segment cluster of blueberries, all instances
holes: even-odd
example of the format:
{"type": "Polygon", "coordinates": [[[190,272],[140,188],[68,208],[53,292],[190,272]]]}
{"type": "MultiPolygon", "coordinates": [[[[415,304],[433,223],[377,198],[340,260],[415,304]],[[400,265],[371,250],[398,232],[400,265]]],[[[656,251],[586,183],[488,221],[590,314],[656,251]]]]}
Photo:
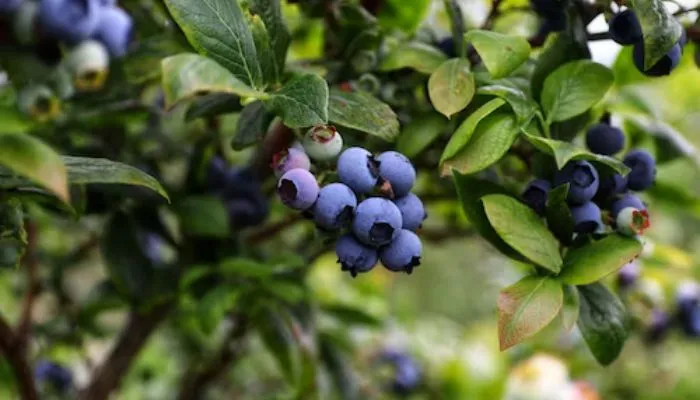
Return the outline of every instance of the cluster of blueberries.
{"type": "Polygon", "coordinates": [[[392,370],[392,376],[390,384],[391,390],[396,394],[402,396],[409,395],[417,389],[421,382],[422,374],[417,362],[413,357],[406,353],[394,350],[385,350],[379,356],[379,363],[390,366],[392,370]]]}
{"type": "MultiPolygon", "coordinates": [[[[527,185],[522,195],[524,201],[540,215],[545,215],[549,191],[554,187],[569,183],[569,190],[567,199],[574,222],[574,232],[578,234],[601,233],[604,227],[601,209],[609,210],[610,214],[609,224],[625,235],[633,235],[642,234],[649,225],[647,208],[640,198],[630,191],[644,191],[653,185],[656,174],[656,163],[651,154],[644,150],[638,149],[625,154],[623,161],[632,171],[625,177],[615,173],[607,172],[601,176],[596,168],[588,161],[569,161],[562,170],[556,172],[552,182],[542,179],[535,179],[527,185]]],[[[586,144],[591,151],[597,154],[611,156],[621,151],[624,147],[625,137],[621,130],[602,121],[588,130],[586,137],[586,144]]]]}
{"type": "Polygon", "coordinates": [[[260,181],[249,168],[229,166],[223,158],[216,156],[210,160],[207,173],[207,185],[209,190],[223,200],[228,213],[230,226],[235,229],[241,229],[261,224],[267,217],[269,213],[269,203],[262,191],[260,181]]]}
{"type": "Polygon", "coordinates": [[[612,40],[619,44],[624,46],[633,45],[633,61],[638,70],[646,75],[655,77],[667,75],[679,64],[687,38],[685,30],[677,43],[670,49],[666,55],[649,69],[644,69],[644,46],[642,28],[640,22],[633,10],[628,9],[614,15],[609,22],[609,33],[612,40]]]}
{"type": "Polygon", "coordinates": [[[388,151],[375,156],[364,148],[352,147],[342,151],[342,137],[333,127],[319,126],[309,130],[300,145],[296,145],[275,156],[272,165],[278,177],[277,192],[283,203],[290,208],[300,211],[313,220],[319,229],[330,232],[336,232],[349,228],[349,232],[339,238],[336,244],[336,253],[343,270],[350,272],[352,276],[369,271],[380,261],[390,271],[411,273],[420,263],[422,244],[415,232],[421,225],[426,216],[422,201],[411,191],[416,179],[416,172],[410,161],[403,155],[394,151],[388,151]],[[320,162],[328,162],[337,157],[337,173],[339,181],[320,187],[315,176],[311,172],[311,159],[320,162]]]}

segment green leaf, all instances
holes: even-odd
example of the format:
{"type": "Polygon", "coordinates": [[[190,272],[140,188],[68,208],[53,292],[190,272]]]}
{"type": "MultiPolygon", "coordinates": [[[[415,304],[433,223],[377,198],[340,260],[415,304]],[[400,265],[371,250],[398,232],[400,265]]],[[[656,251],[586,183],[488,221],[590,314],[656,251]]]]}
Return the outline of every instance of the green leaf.
{"type": "Polygon", "coordinates": [[[230,233],[230,229],[228,212],[223,202],[219,197],[211,195],[202,195],[200,196],[192,196],[182,199],[176,206],[176,211],[184,234],[193,236],[223,238],[227,237],[230,233]]]}
{"type": "Polygon", "coordinates": [[[520,131],[514,115],[498,112],[487,116],[477,125],[470,140],[459,152],[442,163],[441,170],[443,176],[449,175],[450,171],[454,169],[464,174],[471,174],[482,170],[499,161],[510,148],[519,135],[520,131]]]}
{"type": "Polygon", "coordinates": [[[328,119],[332,123],[376,136],[387,141],[391,141],[395,140],[399,133],[399,122],[397,116],[389,106],[366,92],[346,92],[333,88],[330,92],[328,119]]]}
{"type": "Polygon", "coordinates": [[[619,269],[637,257],[641,252],[643,247],[638,239],[615,234],[611,234],[600,240],[570,251],[564,259],[564,265],[559,277],[563,282],[573,285],[587,285],[598,281],[619,269]]]}
{"type": "Polygon", "coordinates": [[[382,27],[392,29],[399,29],[408,34],[415,32],[418,27],[427,15],[430,8],[431,0],[413,0],[409,6],[402,0],[386,0],[381,3],[378,15],[379,22],[382,27]]]}
{"type": "Polygon", "coordinates": [[[203,94],[216,93],[231,94],[248,97],[265,97],[264,93],[256,91],[211,59],[193,53],[185,53],[165,58],[162,62],[162,85],[166,102],[166,108],[171,108],[180,102],[203,94]]]}
{"type": "Polygon", "coordinates": [[[516,114],[518,120],[518,124],[522,124],[531,119],[535,112],[539,109],[539,105],[524,92],[522,90],[512,87],[494,84],[480,87],[477,91],[477,94],[484,95],[492,95],[506,100],[516,114]]]}
{"type": "Polygon", "coordinates": [[[220,268],[222,273],[227,276],[231,275],[232,277],[237,278],[243,277],[247,278],[262,279],[270,277],[276,271],[271,266],[248,258],[228,258],[220,263],[220,268]]]}
{"type": "Polygon", "coordinates": [[[662,0],[631,0],[631,6],[638,18],[642,27],[644,46],[644,63],[645,69],[648,69],[658,62],[678,41],[681,37],[683,28],[676,18],[668,11],[662,0]]]}
{"type": "Polygon", "coordinates": [[[570,332],[576,324],[580,311],[580,297],[576,287],[569,285],[563,285],[563,304],[561,312],[562,312],[562,321],[564,328],[567,332],[570,332]]]}
{"type": "Polygon", "coordinates": [[[559,243],[532,209],[514,198],[499,194],[492,194],[482,198],[486,214],[492,226],[504,241],[533,262],[555,273],[561,271],[562,261],[559,251],[559,243]]]}
{"type": "Polygon", "coordinates": [[[241,296],[241,292],[235,287],[231,285],[218,285],[204,295],[197,303],[197,319],[202,330],[207,335],[213,333],[227,314],[231,312],[241,296]]]}
{"type": "Polygon", "coordinates": [[[613,74],[608,68],[600,64],[587,60],[581,60],[568,63],[558,68],[545,79],[541,97],[541,102],[549,123],[556,121],[563,121],[583,113],[589,109],[603,98],[614,82],[613,74]]]}
{"type": "Polygon", "coordinates": [[[260,16],[253,14],[247,14],[257,53],[257,59],[260,65],[264,83],[268,85],[278,85],[280,81],[279,69],[271,44],[267,29],[260,16]]]}
{"type": "Polygon", "coordinates": [[[280,77],[284,71],[285,62],[288,48],[291,40],[290,35],[283,18],[279,0],[250,0],[248,3],[250,10],[261,17],[268,34],[270,45],[273,51],[277,69],[277,73],[280,77]]]}
{"type": "Polygon", "coordinates": [[[501,99],[493,99],[469,115],[453,134],[445,148],[441,157],[440,163],[441,165],[446,161],[455,156],[461,150],[465,147],[470,140],[478,124],[486,117],[505,104],[505,101],[501,99]]]}
{"type": "Polygon", "coordinates": [[[412,158],[419,154],[434,142],[447,128],[447,121],[440,115],[436,113],[419,115],[406,125],[403,128],[396,144],[397,151],[405,155],[409,158],[412,158]]]}
{"type": "Polygon", "coordinates": [[[581,299],[580,315],[578,321],[578,326],[589,348],[600,364],[609,365],[618,357],[628,336],[628,327],[626,311],[621,301],[602,284],[598,283],[591,285],[578,287],[581,299]]]}
{"type": "Polygon", "coordinates": [[[500,351],[505,350],[531,337],[551,323],[561,309],[563,302],[562,284],[549,277],[537,277],[531,276],[524,278],[515,284],[501,291],[498,300],[498,323],[500,351]]]}
{"type": "Polygon", "coordinates": [[[62,159],[68,171],[68,179],[71,184],[119,184],[141,186],[153,190],[164,198],[170,200],[167,193],[156,179],[141,170],[128,165],[106,159],[82,157],[73,157],[63,156],[62,159]]]}
{"type": "Polygon", "coordinates": [[[327,305],[322,307],[323,311],[331,315],[341,321],[345,325],[363,325],[377,327],[382,326],[382,320],[366,312],[365,310],[343,305],[338,304],[334,305],[327,305]]]}
{"type": "Polygon", "coordinates": [[[477,29],[469,31],[465,35],[465,40],[473,45],[491,75],[495,80],[509,75],[514,71],[528,59],[530,52],[530,46],[527,40],[521,37],[506,35],[495,32],[477,29]]]}
{"type": "Polygon", "coordinates": [[[457,56],[464,57],[466,52],[464,34],[466,30],[464,14],[458,0],[443,0],[444,6],[450,19],[450,25],[452,33],[452,36],[457,56]]]}
{"type": "Polygon", "coordinates": [[[327,123],[328,117],[329,90],[326,81],[316,75],[309,74],[294,78],[288,82],[279,90],[270,94],[269,98],[262,101],[266,108],[270,111],[281,117],[285,125],[291,128],[300,128],[327,123]]]}
{"type": "Polygon", "coordinates": [[[569,189],[569,184],[557,186],[549,192],[546,207],[546,214],[547,226],[562,243],[566,244],[570,244],[573,236],[574,220],[567,202],[567,198],[569,189]]]}
{"type": "Polygon", "coordinates": [[[2,121],[2,132],[6,134],[11,133],[26,133],[31,127],[31,122],[26,119],[16,108],[3,105],[0,105],[0,121],[2,121]]]}
{"type": "Polygon", "coordinates": [[[40,140],[26,134],[8,134],[0,136],[0,164],[46,189],[65,203],[70,201],[67,172],[64,163],[58,154],[40,140]]]}
{"type": "Polygon", "coordinates": [[[295,373],[295,346],[288,328],[281,317],[271,310],[266,310],[255,318],[255,325],[266,347],[276,359],[285,377],[289,383],[294,383],[295,373]]]}
{"type": "Polygon", "coordinates": [[[594,154],[582,148],[576,147],[572,143],[535,136],[522,130],[523,136],[536,148],[541,151],[554,157],[557,165],[557,169],[561,169],[571,160],[586,160],[605,165],[623,176],[629,173],[630,169],[622,162],[612,157],[594,154]]]}
{"type": "Polygon", "coordinates": [[[417,42],[407,42],[393,49],[380,64],[379,69],[382,71],[388,71],[406,68],[410,68],[425,74],[432,74],[441,64],[447,60],[447,56],[438,49],[425,43],[417,42]]]}
{"type": "Polygon", "coordinates": [[[187,110],[185,117],[186,122],[188,122],[198,118],[207,117],[211,117],[234,112],[240,109],[240,100],[238,96],[226,93],[216,93],[203,96],[195,99],[187,110]]]}
{"type": "Polygon", "coordinates": [[[190,0],[163,0],[175,21],[181,28],[191,45],[201,54],[213,60],[230,71],[238,80],[252,88],[259,88],[262,82],[262,72],[258,62],[254,40],[238,1],[222,0],[204,0],[194,2],[190,0]]]}
{"type": "Polygon", "coordinates": [[[274,118],[274,115],[268,112],[264,107],[262,101],[255,101],[245,106],[241,113],[237,123],[236,130],[232,142],[232,146],[234,150],[241,150],[258,142],[263,139],[268,129],[270,124],[274,118]]]}
{"type": "Polygon", "coordinates": [[[8,198],[0,202],[0,269],[7,268],[19,268],[21,260],[27,246],[27,233],[25,229],[24,214],[21,201],[16,198],[8,198]]]}
{"type": "Polygon", "coordinates": [[[515,250],[505,242],[501,238],[491,225],[485,212],[481,198],[486,195],[493,194],[507,194],[507,191],[502,187],[491,182],[460,174],[454,170],[453,179],[456,188],[459,201],[470,223],[480,235],[490,243],[503,254],[518,261],[526,260],[515,250]]]}
{"type": "Polygon", "coordinates": [[[298,303],[305,298],[306,294],[303,287],[301,287],[298,283],[289,281],[276,280],[274,281],[265,281],[264,284],[265,288],[273,295],[288,303],[293,304],[298,303]]]}
{"type": "Polygon", "coordinates": [[[449,118],[454,114],[464,109],[471,101],[474,95],[475,87],[474,78],[470,71],[470,64],[466,59],[454,58],[445,62],[432,73],[428,82],[428,90],[431,101],[436,110],[449,118]]]}

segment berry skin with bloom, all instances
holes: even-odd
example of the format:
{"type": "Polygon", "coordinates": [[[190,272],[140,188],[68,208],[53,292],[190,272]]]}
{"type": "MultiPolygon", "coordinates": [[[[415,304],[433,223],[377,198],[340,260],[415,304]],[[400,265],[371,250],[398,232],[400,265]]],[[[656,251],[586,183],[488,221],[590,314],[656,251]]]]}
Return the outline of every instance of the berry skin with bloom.
{"type": "Polygon", "coordinates": [[[420,384],[422,377],[422,373],[417,362],[409,355],[405,353],[393,350],[385,350],[380,356],[380,361],[392,365],[394,372],[393,379],[391,383],[392,392],[400,396],[406,396],[417,389],[420,384]]]}
{"type": "Polygon", "coordinates": [[[378,252],[376,249],[359,242],[354,236],[347,234],[338,239],[335,249],[337,257],[343,271],[348,271],[354,278],[359,273],[364,273],[370,271],[377,264],[379,257],[378,252]]]}
{"type": "Polygon", "coordinates": [[[420,265],[420,261],[422,250],[422,245],[420,240],[416,234],[408,230],[401,230],[395,239],[387,246],[380,250],[380,259],[383,265],[388,269],[395,272],[401,272],[412,273],[413,269],[420,265]]]}
{"type": "Polygon", "coordinates": [[[625,137],[623,132],[619,129],[603,123],[592,126],[587,132],[586,139],[587,146],[594,154],[609,155],[613,155],[621,151],[624,147],[625,137]]]}
{"type": "Polygon", "coordinates": [[[599,176],[597,171],[593,165],[586,161],[572,161],[566,164],[564,168],[556,173],[554,181],[556,187],[568,183],[570,184],[567,201],[572,204],[583,204],[591,200],[595,195],[599,187],[599,176]]]}
{"type": "Polygon", "coordinates": [[[277,190],[280,198],[285,205],[293,209],[300,210],[306,210],[312,207],[318,196],[320,189],[315,177],[308,171],[300,168],[296,168],[285,173],[280,179],[277,186],[277,190]]]}
{"type": "Polygon", "coordinates": [[[24,0],[0,0],[0,15],[8,15],[12,13],[18,9],[21,5],[23,1],[24,0]]]}
{"type": "Polygon", "coordinates": [[[422,202],[419,197],[412,193],[409,193],[408,195],[394,199],[393,202],[399,209],[401,213],[403,222],[402,228],[415,232],[420,227],[427,216],[422,202]]]}
{"type": "Polygon", "coordinates": [[[379,166],[379,174],[383,180],[387,181],[391,184],[391,188],[394,196],[401,197],[406,195],[411,191],[416,179],[416,172],[412,164],[408,158],[402,154],[394,151],[388,151],[380,154],[377,158],[379,166]]]}
{"type": "Polygon", "coordinates": [[[347,149],[341,153],[337,163],[337,172],[340,181],[345,184],[358,194],[366,194],[372,191],[377,185],[379,178],[379,171],[375,160],[370,152],[365,149],[357,147],[353,147],[347,149]]]}
{"type": "Polygon", "coordinates": [[[612,204],[610,210],[613,218],[617,218],[620,212],[625,208],[631,207],[640,210],[647,210],[645,205],[640,198],[633,194],[627,193],[620,198],[615,200],[612,204]]]}
{"type": "Polygon", "coordinates": [[[41,0],[38,18],[42,28],[48,35],[53,35],[60,40],[73,44],[78,43],[89,38],[96,30],[98,26],[101,5],[99,0],[41,0]]]}
{"type": "Polygon", "coordinates": [[[682,282],[678,287],[676,300],[678,311],[678,319],[685,334],[691,337],[700,337],[700,288],[696,282],[682,282]]]}
{"type": "Polygon", "coordinates": [[[523,201],[536,212],[540,215],[544,215],[549,193],[551,189],[551,185],[548,181],[541,179],[536,179],[527,184],[522,194],[523,201]]]}
{"type": "Polygon", "coordinates": [[[616,218],[617,231],[624,235],[631,236],[642,235],[650,225],[649,218],[647,210],[642,210],[631,207],[626,207],[619,212],[616,218]]]}
{"type": "Polygon", "coordinates": [[[593,200],[602,205],[607,203],[610,198],[614,196],[622,193],[625,191],[627,183],[626,179],[619,174],[615,173],[599,177],[600,178],[599,188],[593,200]]]}
{"type": "Polygon", "coordinates": [[[333,159],[341,152],[343,144],[342,137],[333,126],[318,126],[310,129],[303,138],[302,144],[305,151],[309,157],[317,161],[325,161],[333,159]]]}
{"type": "Polygon", "coordinates": [[[274,155],[272,164],[270,164],[278,178],[291,169],[299,168],[307,170],[310,170],[311,166],[310,160],[304,150],[292,147],[274,155]]]}
{"type": "Polygon", "coordinates": [[[648,152],[644,150],[635,150],[628,153],[623,160],[624,164],[632,169],[627,178],[627,187],[631,190],[638,191],[642,191],[647,189],[653,185],[656,175],[656,163],[652,155],[648,152]]]}
{"type": "Polygon", "coordinates": [[[400,211],[396,205],[387,199],[377,197],[373,197],[363,201],[357,206],[352,226],[352,229],[356,237],[362,242],[368,245],[376,247],[387,245],[399,235],[403,223],[400,211]]]}
{"type": "Polygon", "coordinates": [[[593,202],[588,202],[581,205],[571,207],[571,211],[574,222],[574,232],[582,234],[589,233],[593,233],[603,226],[600,207],[593,202]]]}
{"type": "Polygon", "coordinates": [[[628,288],[634,285],[637,281],[641,275],[641,269],[638,260],[634,260],[624,265],[618,272],[617,278],[618,286],[621,288],[628,288]]]}
{"type": "Polygon", "coordinates": [[[71,371],[63,366],[53,362],[47,361],[39,361],[35,367],[34,374],[37,381],[45,383],[54,387],[57,391],[62,392],[67,390],[72,386],[73,378],[71,371]]]}
{"type": "Polygon", "coordinates": [[[317,199],[313,209],[314,220],[318,227],[328,230],[336,230],[348,225],[351,221],[357,204],[357,199],[353,191],[348,187],[341,183],[332,183],[321,188],[317,199]]]}
{"type": "Polygon", "coordinates": [[[97,29],[92,37],[101,42],[107,49],[111,57],[118,58],[126,54],[132,33],[133,25],[133,21],[130,15],[120,8],[115,6],[102,7],[99,14],[99,20],[97,29]]]}
{"type": "Polygon", "coordinates": [[[676,68],[680,62],[682,54],[682,49],[679,43],[676,44],[655,64],[645,71],[644,66],[644,59],[645,55],[644,50],[644,45],[642,42],[635,44],[633,51],[633,58],[634,64],[640,72],[641,72],[645,75],[652,77],[658,77],[668,75],[670,74],[672,70],[676,68]]]}
{"type": "Polygon", "coordinates": [[[621,45],[632,45],[641,42],[642,38],[642,27],[634,11],[628,9],[626,10],[614,15],[609,22],[609,33],[612,40],[621,45]]]}

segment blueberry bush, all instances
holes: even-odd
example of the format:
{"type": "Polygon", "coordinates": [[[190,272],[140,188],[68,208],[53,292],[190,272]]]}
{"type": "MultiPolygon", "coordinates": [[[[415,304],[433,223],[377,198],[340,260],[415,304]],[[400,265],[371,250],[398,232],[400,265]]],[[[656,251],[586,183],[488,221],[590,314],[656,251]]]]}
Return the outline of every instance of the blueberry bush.
{"type": "Polygon", "coordinates": [[[610,398],[662,398],[672,386],[680,398],[697,398],[698,384],[686,383],[680,370],[628,371],[668,342],[680,355],[700,332],[697,237],[700,232],[700,156],[696,150],[700,87],[700,7],[683,2],[655,0],[409,0],[0,0],[0,398],[154,399],[275,398],[585,399],[610,398]],[[640,388],[665,371],[679,385],[640,388]],[[560,359],[534,353],[545,350],[569,361],[572,376],[598,376],[575,382],[560,359]],[[617,56],[604,62],[598,56],[600,43],[617,56]],[[537,386],[532,374],[545,376],[546,386],[537,386]],[[489,321],[486,325],[464,320],[467,316],[489,321]]]}

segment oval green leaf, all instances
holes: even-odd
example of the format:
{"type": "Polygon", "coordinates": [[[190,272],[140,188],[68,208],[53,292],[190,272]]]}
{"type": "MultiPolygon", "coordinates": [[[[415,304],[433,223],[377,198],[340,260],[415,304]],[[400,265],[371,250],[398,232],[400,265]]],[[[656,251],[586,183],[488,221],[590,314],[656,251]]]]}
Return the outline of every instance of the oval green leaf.
{"type": "Polygon", "coordinates": [[[465,40],[473,45],[483,62],[489,72],[494,79],[502,78],[509,75],[514,71],[528,59],[530,52],[530,46],[527,40],[521,37],[501,34],[496,32],[481,30],[471,30],[465,34],[465,40]]]}
{"type": "Polygon", "coordinates": [[[499,341],[501,352],[531,337],[551,323],[561,310],[563,302],[562,284],[549,277],[537,277],[531,276],[524,278],[515,284],[501,291],[498,301],[498,313],[499,341]]]}
{"type": "Polygon", "coordinates": [[[566,255],[560,278],[563,282],[573,285],[587,285],[598,281],[619,269],[637,257],[641,252],[643,247],[639,239],[612,234],[603,239],[588,244],[580,248],[572,250],[566,255]]]}
{"type": "Polygon", "coordinates": [[[569,245],[573,236],[574,221],[567,200],[569,189],[569,184],[565,184],[552,189],[547,196],[546,213],[547,226],[564,245],[569,245]]]}
{"type": "Polygon", "coordinates": [[[490,223],[504,241],[531,261],[557,274],[560,270],[563,262],[559,252],[559,243],[535,212],[529,207],[512,197],[499,194],[492,194],[482,198],[485,211],[490,223]]]}
{"type": "Polygon", "coordinates": [[[644,61],[645,69],[649,68],[655,64],[677,43],[681,36],[683,28],[676,18],[667,9],[662,0],[631,0],[631,6],[638,18],[642,27],[644,46],[644,61]]]}
{"type": "Polygon", "coordinates": [[[506,100],[515,113],[520,124],[524,123],[530,119],[538,109],[539,105],[523,91],[517,88],[503,85],[494,85],[481,86],[477,91],[477,94],[495,96],[506,100]]]}
{"type": "Polygon", "coordinates": [[[396,145],[398,151],[410,158],[417,155],[429,146],[446,130],[447,122],[444,117],[432,111],[430,114],[419,115],[405,126],[402,130],[396,145]]]}
{"type": "Polygon", "coordinates": [[[603,365],[609,365],[618,357],[628,336],[628,327],[626,311],[622,302],[603,285],[598,283],[591,285],[579,287],[581,307],[578,322],[578,326],[590,350],[599,363],[603,365]]]}
{"type": "Polygon", "coordinates": [[[454,114],[464,109],[471,101],[474,95],[475,89],[474,77],[470,71],[470,64],[466,59],[456,58],[445,62],[432,73],[428,82],[428,90],[431,101],[436,110],[449,118],[454,114]]]}
{"type": "Polygon", "coordinates": [[[317,75],[308,74],[294,78],[286,83],[281,89],[270,94],[268,98],[262,101],[267,109],[280,117],[286,126],[293,128],[299,128],[328,123],[329,88],[326,81],[317,75]]]}
{"type": "Polygon", "coordinates": [[[192,196],[182,199],[176,206],[176,211],[184,234],[194,236],[224,238],[230,234],[230,230],[228,212],[223,202],[219,197],[210,195],[204,195],[200,196],[192,196]]]}
{"type": "Polygon", "coordinates": [[[565,64],[557,69],[545,79],[541,97],[541,104],[547,116],[548,123],[556,121],[563,121],[581,114],[589,109],[603,98],[612,85],[614,80],[612,72],[606,66],[587,60],[579,60],[565,64]]]}
{"type": "Polygon", "coordinates": [[[563,285],[563,303],[561,312],[562,314],[562,321],[564,328],[567,332],[570,332],[576,324],[580,313],[580,298],[578,290],[575,286],[567,285],[563,285]]]}
{"type": "Polygon", "coordinates": [[[391,141],[395,140],[399,133],[399,122],[397,116],[390,106],[366,92],[346,92],[333,88],[330,92],[328,118],[331,123],[364,132],[387,141],[391,141]]]}
{"type": "Polygon", "coordinates": [[[494,99],[485,104],[468,116],[452,135],[442,154],[440,162],[442,164],[447,160],[456,155],[461,150],[464,148],[471,138],[478,124],[487,116],[505,104],[505,101],[501,99],[494,99]]]}
{"type": "Polygon", "coordinates": [[[388,71],[406,68],[410,68],[425,74],[430,74],[436,70],[441,64],[447,60],[446,55],[436,48],[427,44],[416,42],[408,42],[399,46],[389,53],[379,66],[380,71],[388,71]]]}

